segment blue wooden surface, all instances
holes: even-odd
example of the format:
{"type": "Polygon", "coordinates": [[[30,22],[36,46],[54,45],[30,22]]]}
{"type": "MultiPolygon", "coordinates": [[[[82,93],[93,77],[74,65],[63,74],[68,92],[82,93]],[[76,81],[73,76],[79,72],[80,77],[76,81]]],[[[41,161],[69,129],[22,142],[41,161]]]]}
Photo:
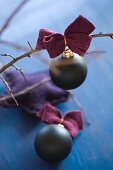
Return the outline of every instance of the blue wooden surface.
{"type": "MultiPolygon", "coordinates": [[[[79,135],[73,142],[73,147],[69,156],[63,161],[57,164],[50,164],[43,161],[39,158],[35,152],[33,145],[35,135],[44,124],[39,122],[39,121],[30,115],[28,115],[19,109],[0,109],[0,170],[72,170],[113,170],[113,40],[109,38],[98,38],[93,40],[90,50],[99,49],[108,51],[107,53],[98,59],[88,60],[88,66],[89,72],[85,83],[79,88],[73,91],[74,93],[88,113],[88,117],[91,123],[90,127],[85,126],[84,130],[79,135]]],[[[17,15],[2,36],[2,39],[7,39],[25,45],[28,40],[34,47],[37,39],[38,30],[43,27],[59,32],[63,32],[66,26],[80,14],[84,15],[96,25],[95,33],[101,32],[113,32],[113,1],[111,0],[96,1],[84,0],[85,1],[67,0],[56,1],[50,0],[42,0],[38,1],[30,0],[17,15]]],[[[18,62],[18,66],[21,66],[25,72],[32,72],[43,69],[48,68],[47,66],[34,57],[31,59],[24,59],[18,62]]],[[[21,0],[0,0],[0,27],[11,12],[18,4],[21,0]]],[[[60,104],[58,106],[63,112],[70,109],[74,109],[74,103],[70,98],[68,101],[60,104]]],[[[7,52],[16,55],[22,53],[22,52],[13,49],[6,46],[0,45],[0,52],[7,52]]],[[[4,89],[4,86],[1,82],[0,88],[1,94],[4,89]]],[[[1,56],[1,60],[5,63],[8,59],[4,60],[1,56]]],[[[48,56],[44,51],[42,54],[48,56]]]]}

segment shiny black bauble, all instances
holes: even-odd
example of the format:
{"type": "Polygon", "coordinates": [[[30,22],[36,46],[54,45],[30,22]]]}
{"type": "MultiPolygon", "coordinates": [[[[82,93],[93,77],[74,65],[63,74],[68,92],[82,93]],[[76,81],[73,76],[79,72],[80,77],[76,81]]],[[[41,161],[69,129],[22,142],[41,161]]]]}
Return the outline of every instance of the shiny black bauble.
{"type": "Polygon", "coordinates": [[[53,124],[49,125],[48,125],[40,130],[40,132],[36,135],[35,142],[35,147],[36,151],[41,158],[46,161],[53,162],[57,162],[63,160],[69,154],[72,147],[72,140],[71,136],[67,130],[63,127],[59,125],[53,124]]]}
{"type": "Polygon", "coordinates": [[[83,83],[87,75],[87,66],[83,58],[84,57],[79,56],[79,55],[74,53],[74,56],[72,56],[69,58],[64,57],[61,55],[52,60],[50,64],[49,71],[51,79],[56,85],[66,90],[77,88],[79,86],[83,83]]]}

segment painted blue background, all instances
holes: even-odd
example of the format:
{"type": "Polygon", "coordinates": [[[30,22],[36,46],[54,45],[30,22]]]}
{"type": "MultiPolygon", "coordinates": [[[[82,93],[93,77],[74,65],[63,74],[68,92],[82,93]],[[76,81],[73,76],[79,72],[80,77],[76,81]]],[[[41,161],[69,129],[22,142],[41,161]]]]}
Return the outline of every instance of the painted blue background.
{"type": "MultiPolygon", "coordinates": [[[[113,170],[113,40],[109,38],[97,38],[92,40],[92,44],[89,50],[106,50],[107,53],[96,59],[90,60],[90,56],[87,60],[89,72],[85,83],[79,88],[73,91],[77,98],[88,113],[88,117],[91,123],[89,127],[85,126],[84,130],[79,135],[73,142],[73,147],[69,156],[63,161],[57,164],[50,164],[43,161],[39,158],[35,152],[33,145],[35,135],[43,125],[36,119],[32,116],[25,113],[19,109],[0,109],[0,170],[101,170],[99,169],[108,170],[113,170]]],[[[39,29],[43,27],[62,33],[69,23],[75,19],[80,14],[86,17],[94,23],[96,27],[95,33],[104,32],[113,32],[113,0],[107,0],[96,1],[86,0],[63,0],[59,1],[47,0],[29,0],[27,4],[22,9],[15,17],[8,28],[4,33],[1,38],[5,40],[9,40],[26,46],[28,40],[34,47],[35,45],[39,29]]],[[[24,59],[18,62],[18,66],[21,66],[25,72],[33,72],[38,70],[42,70],[49,67],[34,57],[31,59],[24,59]]],[[[0,0],[0,26],[3,24],[5,20],[11,12],[20,2],[20,0],[0,0]]],[[[73,102],[70,98],[68,101],[60,104],[58,106],[63,112],[67,110],[76,108],[73,102]]],[[[15,55],[15,56],[22,53],[22,51],[17,51],[10,47],[0,44],[0,53],[8,52],[15,55]]],[[[1,82],[0,87],[1,94],[5,87],[1,82]]],[[[1,57],[1,61],[5,63],[9,60],[1,57]]],[[[42,54],[48,57],[48,53],[44,52],[42,54]]]]}

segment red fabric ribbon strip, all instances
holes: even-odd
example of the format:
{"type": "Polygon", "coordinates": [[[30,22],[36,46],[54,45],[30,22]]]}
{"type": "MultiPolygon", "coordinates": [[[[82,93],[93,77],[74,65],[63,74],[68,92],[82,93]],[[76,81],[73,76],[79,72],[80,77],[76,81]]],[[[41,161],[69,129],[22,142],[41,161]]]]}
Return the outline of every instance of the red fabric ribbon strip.
{"type": "Polygon", "coordinates": [[[66,112],[64,116],[62,117],[60,110],[59,110],[50,104],[49,103],[45,103],[45,104],[42,110],[35,115],[39,118],[41,118],[42,121],[50,124],[61,124],[68,130],[72,137],[75,137],[77,134],[79,130],[79,129],[83,129],[83,123],[81,111],[72,111],[66,112]]]}
{"type": "Polygon", "coordinates": [[[46,29],[40,29],[39,34],[38,41],[37,39],[36,49],[40,50],[43,49],[47,49],[48,52],[51,58],[57,57],[59,55],[65,50],[65,46],[67,45],[71,51],[76,53],[81,56],[85,56],[84,55],[89,47],[91,42],[92,38],[89,34],[95,29],[95,27],[92,23],[82,16],[81,15],[77,18],[76,18],[74,22],[69,25],[66,29],[64,33],[64,35],[50,31],[46,29]]]}

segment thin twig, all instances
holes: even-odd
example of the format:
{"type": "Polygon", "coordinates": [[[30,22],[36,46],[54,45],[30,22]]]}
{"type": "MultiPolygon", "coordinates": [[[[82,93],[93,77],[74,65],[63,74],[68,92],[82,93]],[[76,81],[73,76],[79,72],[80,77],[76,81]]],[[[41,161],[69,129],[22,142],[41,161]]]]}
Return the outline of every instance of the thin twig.
{"type": "MultiPolygon", "coordinates": [[[[7,45],[16,49],[23,50],[28,50],[28,48],[24,46],[17,44],[17,43],[6,40],[0,40],[0,43],[7,45]]],[[[96,34],[92,34],[91,36],[92,38],[103,37],[110,37],[110,39],[113,35],[113,33],[108,33],[102,34],[104,33],[100,33],[96,34]]]]}
{"type": "MultiPolygon", "coordinates": [[[[7,45],[11,47],[16,49],[24,51],[22,50],[27,51],[30,50],[26,47],[13,42],[4,40],[0,40],[0,43],[6,45],[7,45]]],[[[95,50],[91,51],[86,52],[85,56],[86,55],[94,55],[92,56],[100,55],[104,53],[106,53],[106,51],[104,50],[95,50]]],[[[49,64],[50,63],[47,58],[46,58],[43,56],[38,52],[39,53],[35,55],[37,56],[42,60],[43,58],[44,62],[45,63],[49,64]]]]}
{"type": "Polygon", "coordinates": [[[27,79],[25,75],[24,74],[23,70],[15,65],[13,64],[12,66],[18,71],[20,72],[23,77],[26,82],[27,80],[27,79]]]}
{"type": "Polygon", "coordinates": [[[90,122],[87,116],[87,113],[84,109],[79,101],[75,96],[72,91],[68,91],[73,101],[80,109],[84,114],[84,117],[86,122],[89,127],[91,123],[90,122]]]}
{"type": "Polygon", "coordinates": [[[10,89],[10,85],[1,75],[0,78],[6,86],[8,89],[11,96],[9,97],[13,98],[14,102],[15,100],[16,105],[18,105],[18,103],[13,94],[13,92],[11,88],[10,89]]]}
{"type": "Polygon", "coordinates": [[[10,58],[15,59],[15,56],[14,58],[11,54],[3,53],[5,54],[0,54],[0,56],[12,57],[10,58]]]}
{"type": "Polygon", "coordinates": [[[33,49],[29,41],[27,41],[28,44],[31,50],[33,49]]]}
{"type": "Polygon", "coordinates": [[[85,56],[86,55],[87,55],[90,56],[88,55],[93,56],[99,56],[106,53],[106,51],[104,50],[93,50],[95,51],[90,51],[86,52],[85,56]]]}
{"type": "Polygon", "coordinates": [[[39,51],[37,49],[33,49],[17,57],[12,59],[11,61],[6,64],[0,69],[0,73],[1,73],[5,70],[16,62],[23,58],[28,57],[35,52],[39,51]]]}
{"type": "Polygon", "coordinates": [[[92,34],[91,36],[92,38],[103,37],[109,37],[113,39],[113,33],[103,33],[101,32],[97,34],[92,34]]]}
{"type": "MultiPolygon", "coordinates": [[[[30,49],[25,46],[23,46],[13,42],[5,40],[0,40],[0,44],[1,42],[2,44],[7,45],[13,48],[24,51],[28,51],[30,49]]],[[[48,65],[50,64],[50,62],[47,57],[42,56],[39,52],[34,54],[34,55],[44,63],[48,65]]]]}
{"type": "MultiPolygon", "coordinates": [[[[12,65],[15,69],[21,73],[25,80],[27,80],[21,68],[17,67],[16,65],[12,64],[11,67],[12,65]]],[[[14,61],[16,58],[15,57],[9,54],[5,53],[4,54],[0,54],[2,56],[6,56],[11,57],[14,61]]],[[[2,66],[3,66],[3,65],[2,64],[2,66]]]]}
{"type": "Polygon", "coordinates": [[[18,50],[22,50],[23,52],[23,50],[28,51],[28,48],[26,46],[20,45],[14,42],[6,40],[0,40],[0,43],[5,45],[9,46],[18,50]]]}
{"type": "MultiPolygon", "coordinates": [[[[50,81],[51,81],[50,77],[48,77],[44,79],[39,82],[36,83],[26,88],[25,89],[13,94],[13,95],[15,98],[26,94],[30,92],[34,89],[44,84],[45,83],[49,82],[50,81]]],[[[13,98],[9,95],[5,96],[0,98],[0,102],[1,102],[12,99],[13,98]]]]}
{"type": "MultiPolygon", "coordinates": [[[[93,39],[94,37],[106,37],[106,36],[111,38],[113,38],[113,33],[106,33],[107,34],[99,33],[99,34],[92,34],[91,36],[92,36],[93,39]]],[[[8,68],[10,66],[10,63],[12,65],[12,62],[14,63],[16,62],[17,58],[15,59],[14,60],[3,66],[3,68],[0,69],[0,73],[4,71],[4,69],[8,68]]],[[[40,57],[40,59],[42,59],[45,63],[47,63],[49,66],[50,62],[46,58],[42,58],[42,56],[40,56],[40,54],[38,54],[38,57],[40,57]]],[[[17,45],[15,43],[13,44],[15,47],[18,47],[18,45],[17,45]]],[[[33,49],[31,51],[34,51],[34,50],[37,51],[36,49],[33,49]]],[[[23,49],[21,46],[20,49],[23,49]]],[[[89,53],[86,53],[87,56],[89,53]]],[[[20,56],[23,56],[24,54],[20,56]]],[[[10,44],[9,42],[8,42],[10,44]]],[[[25,49],[25,48],[24,48],[25,49]]],[[[104,52],[103,53],[104,53],[104,52]]],[[[31,54],[32,54],[32,53],[31,54]]],[[[94,53],[93,53],[94,54],[94,53]]],[[[30,55],[30,54],[29,54],[30,55]]],[[[24,56],[25,57],[25,56],[24,56]]],[[[22,57],[23,58],[23,57],[22,57]]]]}
{"type": "Polygon", "coordinates": [[[10,23],[14,17],[20,10],[25,4],[25,3],[29,1],[27,0],[23,0],[16,8],[7,19],[0,30],[0,35],[3,33],[10,23]]]}

